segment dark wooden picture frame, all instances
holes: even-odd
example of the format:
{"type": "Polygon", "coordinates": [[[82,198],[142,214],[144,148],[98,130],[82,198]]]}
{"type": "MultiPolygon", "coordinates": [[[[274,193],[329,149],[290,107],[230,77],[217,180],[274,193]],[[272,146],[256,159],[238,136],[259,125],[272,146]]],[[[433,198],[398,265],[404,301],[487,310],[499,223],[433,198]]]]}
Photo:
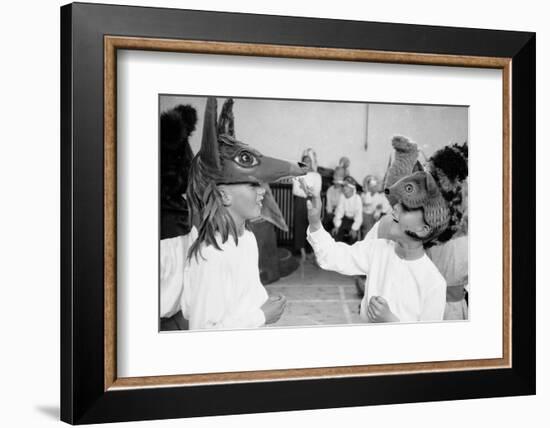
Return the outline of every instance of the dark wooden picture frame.
{"type": "Polygon", "coordinates": [[[348,21],[87,4],[76,4],[61,7],[61,382],[61,420],[75,424],[291,410],[535,394],[535,37],[533,33],[348,21]],[[116,50],[124,49],[299,58],[476,67],[502,69],[503,76],[503,341],[502,359],[344,367],[137,378],[116,378],[116,50]]]}

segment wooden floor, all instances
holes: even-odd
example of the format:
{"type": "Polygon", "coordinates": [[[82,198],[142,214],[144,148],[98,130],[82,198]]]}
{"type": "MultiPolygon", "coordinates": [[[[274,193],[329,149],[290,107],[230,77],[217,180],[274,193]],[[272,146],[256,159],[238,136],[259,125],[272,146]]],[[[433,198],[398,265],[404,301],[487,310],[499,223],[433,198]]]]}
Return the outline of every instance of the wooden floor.
{"type": "Polygon", "coordinates": [[[269,295],[282,294],[287,297],[287,305],[284,313],[279,321],[269,327],[296,326],[334,325],[341,324],[360,323],[359,310],[360,299],[354,282],[354,278],[323,270],[316,265],[312,260],[308,260],[303,263],[292,274],[266,286],[269,295]]]}

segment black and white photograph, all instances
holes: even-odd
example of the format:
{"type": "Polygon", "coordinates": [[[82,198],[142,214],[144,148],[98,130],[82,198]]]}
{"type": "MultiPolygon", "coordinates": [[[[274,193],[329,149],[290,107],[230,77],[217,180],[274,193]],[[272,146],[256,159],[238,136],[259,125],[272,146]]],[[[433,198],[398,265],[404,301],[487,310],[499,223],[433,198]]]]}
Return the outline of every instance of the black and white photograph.
{"type": "Polygon", "coordinates": [[[550,30],[543,2],[464,1],[444,7],[436,0],[377,2],[320,2],[231,0],[88,0],[84,2],[32,1],[6,3],[3,9],[2,166],[2,379],[5,394],[1,426],[33,428],[123,423],[122,427],[235,428],[345,427],[462,428],[475,422],[506,428],[547,419],[550,396],[550,311],[544,309],[550,299],[548,195],[550,147],[546,123],[549,116],[550,30]]]}
{"type": "Polygon", "coordinates": [[[214,95],[160,94],[158,99],[159,155],[159,331],[164,332],[212,329],[222,330],[327,326],[376,323],[466,322],[470,319],[469,301],[476,288],[469,286],[468,189],[469,106],[465,105],[440,105],[385,102],[259,98],[214,95]]]}

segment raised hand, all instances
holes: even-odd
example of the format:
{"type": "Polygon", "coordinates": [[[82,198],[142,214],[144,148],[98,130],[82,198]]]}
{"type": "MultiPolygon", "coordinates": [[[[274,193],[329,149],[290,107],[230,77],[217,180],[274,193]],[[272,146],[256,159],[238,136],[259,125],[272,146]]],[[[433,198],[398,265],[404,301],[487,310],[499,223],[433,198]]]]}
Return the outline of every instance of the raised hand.
{"type": "Polygon", "coordinates": [[[310,227],[310,231],[314,232],[322,227],[321,222],[321,217],[322,203],[321,199],[319,195],[314,194],[313,189],[306,184],[304,180],[299,178],[300,184],[307,196],[307,201],[308,219],[310,227]]]}

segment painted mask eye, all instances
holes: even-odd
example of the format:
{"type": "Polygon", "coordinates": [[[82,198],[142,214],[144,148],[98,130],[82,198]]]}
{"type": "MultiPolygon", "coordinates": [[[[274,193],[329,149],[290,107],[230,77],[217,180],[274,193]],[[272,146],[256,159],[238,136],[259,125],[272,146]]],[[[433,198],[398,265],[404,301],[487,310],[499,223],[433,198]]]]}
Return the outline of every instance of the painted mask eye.
{"type": "Polygon", "coordinates": [[[414,189],[414,186],[412,184],[408,183],[409,184],[405,184],[404,188],[405,192],[411,194],[409,193],[413,193],[414,189]]]}
{"type": "Polygon", "coordinates": [[[259,161],[255,155],[248,151],[244,150],[240,152],[234,157],[234,161],[236,162],[240,165],[246,167],[253,167],[259,164],[259,161]]]}

